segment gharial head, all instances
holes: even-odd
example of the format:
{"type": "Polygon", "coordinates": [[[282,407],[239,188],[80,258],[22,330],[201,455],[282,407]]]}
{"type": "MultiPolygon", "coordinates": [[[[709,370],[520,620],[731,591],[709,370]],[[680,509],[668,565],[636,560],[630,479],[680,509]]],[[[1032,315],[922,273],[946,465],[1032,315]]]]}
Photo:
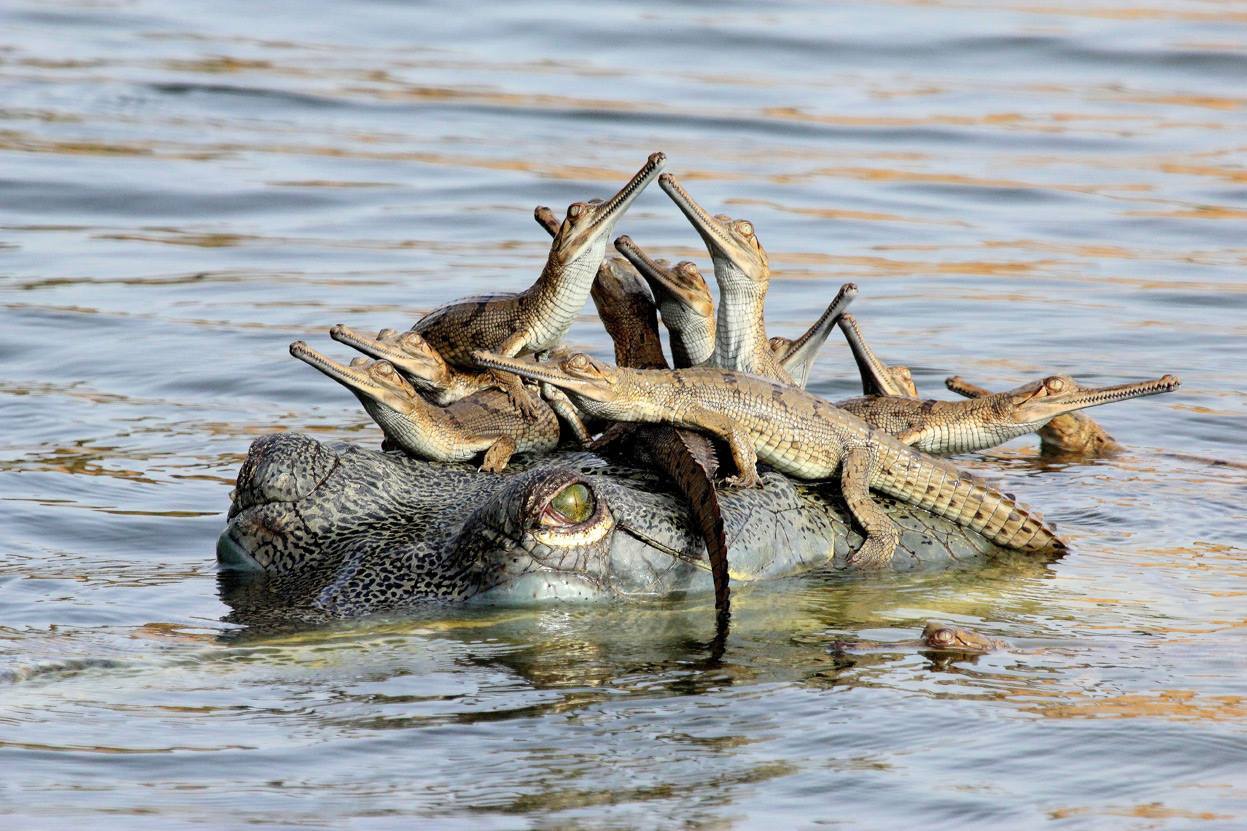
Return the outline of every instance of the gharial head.
{"type": "Polygon", "coordinates": [[[722,280],[732,271],[741,272],[755,284],[766,285],[770,275],[768,258],[756,235],[753,223],[745,219],[738,219],[722,214],[712,216],[696,202],[671,174],[663,174],[659,179],[659,185],[687,217],[702,238],[715,264],[716,279],[722,280]]]}
{"type": "Polygon", "coordinates": [[[439,388],[447,384],[450,368],[440,354],[419,334],[413,331],[399,332],[393,329],[381,329],[375,338],[369,338],[342,324],[337,324],[329,330],[331,338],[352,347],[371,357],[389,362],[418,387],[429,389],[439,388]]]}
{"type": "Polygon", "coordinates": [[[510,359],[485,351],[475,351],[472,358],[481,366],[512,373],[536,382],[546,382],[565,391],[577,406],[587,414],[596,417],[627,420],[624,416],[633,409],[627,392],[632,388],[631,377],[637,370],[621,370],[583,353],[569,353],[556,362],[540,364],[520,359],[510,359]]]}
{"type": "Polygon", "coordinates": [[[1128,399],[1170,392],[1180,387],[1180,378],[1168,374],[1158,379],[1105,387],[1084,387],[1067,375],[1054,375],[1021,386],[1002,394],[1001,398],[1011,409],[1010,415],[1013,420],[1024,423],[1041,422],[1072,411],[1128,399]]]}
{"type": "Polygon", "coordinates": [[[561,602],[668,591],[673,569],[662,565],[663,551],[670,557],[695,556],[702,543],[688,525],[685,504],[646,474],[611,469],[597,456],[557,453],[501,475],[476,472],[471,466],[431,462],[339,444],[323,444],[304,434],[285,432],[256,439],[239,473],[228,525],[218,544],[218,559],[237,589],[226,595],[240,623],[303,608],[323,616],[348,616],[430,600],[467,600],[504,603],[561,602]]]}
{"type": "MultiPolygon", "coordinates": [[[[602,251],[618,220],[646,186],[658,176],[665,164],[666,158],[663,153],[651,154],[643,167],[610,199],[571,203],[552,244],[550,257],[564,263],[568,263],[599,247],[602,251]]],[[[546,220],[542,215],[535,212],[535,216],[541,224],[546,225],[546,220]]]]}
{"type": "Polygon", "coordinates": [[[615,347],[615,360],[621,366],[655,368],[667,366],[658,329],[656,309],[649,288],[627,261],[620,257],[605,257],[593,282],[590,293],[599,316],[615,347]]]}
{"type": "Polygon", "coordinates": [[[370,401],[381,403],[400,413],[411,413],[420,401],[418,393],[388,361],[382,360],[371,362],[361,357],[354,358],[349,366],[337,362],[320,353],[301,340],[290,344],[290,352],[292,356],[306,363],[346,387],[366,404],[370,401]]]}
{"type": "Polygon", "coordinates": [[[966,653],[984,653],[992,651],[1000,645],[995,641],[970,630],[958,628],[929,621],[924,628],[921,638],[926,646],[936,651],[966,653]]]}
{"type": "Polygon", "coordinates": [[[706,282],[694,263],[685,260],[671,267],[667,261],[653,259],[628,236],[624,235],[615,240],[615,247],[637,270],[646,281],[666,319],[669,314],[668,308],[674,303],[682,307],[686,312],[700,318],[713,319],[714,313],[713,301],[706,282]]]}

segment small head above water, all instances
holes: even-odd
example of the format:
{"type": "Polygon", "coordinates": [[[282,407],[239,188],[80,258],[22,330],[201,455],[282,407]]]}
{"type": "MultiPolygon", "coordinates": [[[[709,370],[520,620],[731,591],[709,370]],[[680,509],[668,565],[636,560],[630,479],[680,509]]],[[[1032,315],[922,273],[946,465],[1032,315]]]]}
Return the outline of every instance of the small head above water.
{"type": "Polygon", "coordinates": [[[769,264],[767,256],[757,237],[753,223],[744,219],[735,219],[722,214],[712,216],[695,201],[671,174],[663,174],[659,179],[660,186],[682,211],[703,239],[716,266],[716,277],[722,279],[724,265],[744,274],[753,283],[765,285],[769,280],[769,264]]]}
{"type": "Polygon", "coordinates": [[[988,653],[1000,647],[1000,643],[970,630],[958,628],[929,621],[923,630],[921,638],[924,644],[932,650],[944,652],[969,653],[988,653]]]}
{"type": "MultiPolygon", "coordinates": [[[[658,176],[667,160],[663,153],[654,153],[648,159],[646,164],[610,199],[571,203],[552,244],[551,255],[564,264],[576,259],[599,244],[604,246],[618,220],[646,186],[658,176]]],[[[535,214],[539,222],[545,223],[544,216],[535,214]]]]}

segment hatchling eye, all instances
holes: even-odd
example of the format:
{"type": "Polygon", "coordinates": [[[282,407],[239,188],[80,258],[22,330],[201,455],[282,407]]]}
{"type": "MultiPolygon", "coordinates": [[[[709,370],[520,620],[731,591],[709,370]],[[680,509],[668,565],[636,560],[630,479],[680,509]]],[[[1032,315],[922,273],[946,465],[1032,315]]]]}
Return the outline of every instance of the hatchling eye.
{"type": "Polygon", "coordinates": [[[379,331],[376,338],[378,340],[388,340],[398,336],[398,332],[391,328],[386,328],[379,331]]]}
{"type": "Polygon", "coordinates": [[[746,237],[752,237],[754,234],[754,229],[751,223],[742,219],[734,224],[735,230],[740,234],[746,237]]]}
{"type": "Polygon", "coordinates": [[[948,629],[938,629],[931,634],[931,639],[934,643],[941,644],[951,643],[954,639],[953,632],[948,629]]]}
{"type": "Polygon", "coordinates": [[[1049,391],[1054,393],[1058,393],[1064,390],[1065,384],[1063,379],[1054,377],[1047,380],[1046,385],[1049,391]]]}
{"type": "Polygon", "coordinates": [[[352,359],[349,364],[351,368],[360,369],[364,369],[368,368],[370,364],[369,359],[360,356],[352,359]]]}
{"type": "Polygon", "coordinates": [[[562,489],[548,504],[542,515],[542,523],[547,525],[578,524],[585,522],[593,515],[595,508],[595,501],[592,493],[588,487],[581,483],[573,483],[562,489]]]}
{"type": "Polygon", "coordinates": [[[578,202],[570,205],[567,212],[567,216],[570,218],[574,218],[578,217],[583,213],[587,206],[583,203],[578,202]]]}

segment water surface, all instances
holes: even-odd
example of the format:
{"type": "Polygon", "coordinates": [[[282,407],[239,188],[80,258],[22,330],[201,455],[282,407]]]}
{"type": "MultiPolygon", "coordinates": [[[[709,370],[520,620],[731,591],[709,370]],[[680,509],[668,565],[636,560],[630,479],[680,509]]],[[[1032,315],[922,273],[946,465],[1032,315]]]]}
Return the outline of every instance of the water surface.
{"type": "MultiPolygon", "coordinates": [[[[1247,826],[1247,531],[1247,279],[1247,11],[1233,2],[800,4],[473,4],[470,14],[432,3],[9,2],[0,11],[0,670],[0,810],[5,828],[171,829],[259,824],[313,828],[465,827],[1240,828],[1247,826]],[[288,428],[375,445],[380,436],[350,396],[285,353],[294,338],[323,342],[329,325],[401,326],[452,297],[531,283],[547,246],[531,208],[605,195],[658,148],[704,204],[754,221],[776,269],[767,312],[772,334],[798,333],[844,280],[862,286],[855,312],[881,355],[912,367],[921,391],[937,396],[951,373],[1001,389],[1055,371],[1096,384],[1179,373],[1182,391],[1095,413],[1130,452],[1111,460],[1059,464],[1039,458],[1033,438],[965,461],[1059,522],[1074,552],[1049,567],[849,582],[814,578],[737,591],[734,627],[723,656],[712,655],[709,597],[624,607],[422,613],[279,637],[238,637],[222,622],[212,553],[234,474],[252,437],[288,428]],[[908,644],[929,617],[970,625],[1011,645],[975,661],[938,665],[908,644]]],[[[696,236],[657,188],[639,201],[619,228],[662,256],[707,260],[696,236]]],[[[814,370],[812,389],[831,398],[853,393],[854,365],[834,338],[814,370]]],[[[608,341],[588,306],[569,341],[608,356],[608,341]]]]}

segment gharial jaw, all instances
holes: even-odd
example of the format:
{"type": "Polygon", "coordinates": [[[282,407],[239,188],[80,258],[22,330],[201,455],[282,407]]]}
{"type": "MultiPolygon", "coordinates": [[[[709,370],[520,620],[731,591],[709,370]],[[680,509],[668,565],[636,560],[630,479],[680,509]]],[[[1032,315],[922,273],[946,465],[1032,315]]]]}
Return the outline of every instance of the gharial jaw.
{"type": "Polygon", "coordinates": [[[685,260],[671,267],[665,260],[653,260],[629,236],[625,235],[615,240],[615,247],[637,270],[649,285],[655,296],[655,300],[661,304],[664,297],[668,297],[685,307],[691,314],[712,320],[714,313],[713,301],[706,282],[693,263],[685,260]]]}
{"type": "Polygon", "coordinates": [[[733,285],[745,286],[752,284],[763,290],[769,281],[769,261],[755,234],[753,224],[745,219],[734,219],[723,214],[712,216],[696,202],[671,174],[663,174],[659,179],[659,185],[685,215],[703,239],[715,265],[715,274],[720,283],[729,282],[733,285]]]}
{"type": "Polygon", "coordinates": [[[359,358],[349,366],[337,362],[317,351],[301,340],[290,344],[290,355],[306,363],[344,386],[361,398],[381,403],[402,414],[410,414],[416,409],[419,396],[387,361],[380,361],[370,364],[364,358],[359,358]]]}
{"type": "Polygon", "coordinates": [[[1007,419],[1020,424],[1042,424],[1058,416],[1085,408],[1141,397],[1171,392],[1180,386],[1180,378],[1168,374],[1156,379],[1104,387],[1084,387],[1068,376],[1050,376],[1039,381],[1024,385],[1001,395],[1008,404],[1007,419]]]}
{"type": "Polygon", "coordinates": [[[387,361],[401,371],[416,385],[431,391],[444,389],[450,382],[451,370],[444,360],[419,334],[409,331],[400,334],[394,330],[381,330],[376,338],[369,338],[342,324],[338,324],[330,329],[330,337],[375,359],[387,361]]]}
{"type": "MultiPolygon", "coordinates": [[[[646,163],[615,195],[604,201],[579,202],[571,204],[551,247],[551,259],[567,264],[599,248],[604,251],[606,242],[618,220],[648,184],[658,177],[666,163],[665,155],[659,152],[650,155],[646,163]]],[[[539,222],[546,224],[545,216],[535,213],[539,222]]]]}
{"type": "Polygon", "coordinates": [[[639,420],[643,396],[637,396],[628,376],[636,370],[622,370],[603,363],[583,353],[574,353],[555,363],[539,364],[524,360],[510,359],[485,351],[475,351],[472,358],[481,366],[514,374],[532,381],[548,383],[566,392],[576,406],[586,414],[594,417],[626,421],[639,420]]]}

